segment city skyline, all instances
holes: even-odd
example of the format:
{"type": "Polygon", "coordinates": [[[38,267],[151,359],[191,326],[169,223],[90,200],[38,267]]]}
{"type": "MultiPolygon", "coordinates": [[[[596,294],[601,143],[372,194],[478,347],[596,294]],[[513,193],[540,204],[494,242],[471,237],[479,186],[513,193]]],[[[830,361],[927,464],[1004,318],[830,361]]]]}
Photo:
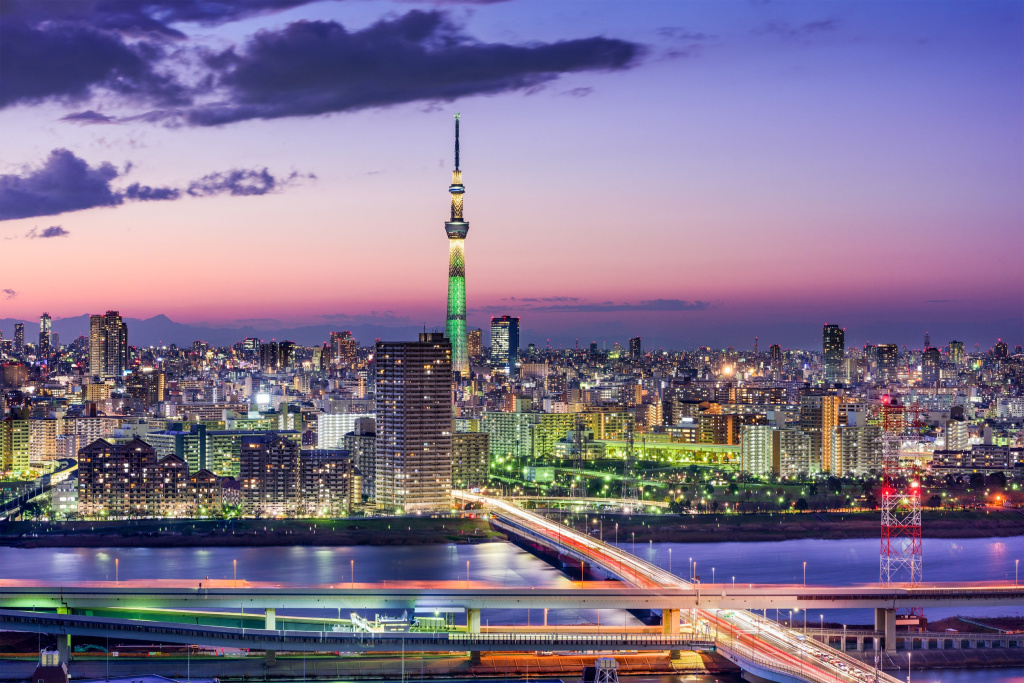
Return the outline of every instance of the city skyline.
{"type": "Polygon", "coordinates": [[[34,321],[44,311],[59,319],[117,309],[128,319],[164,314],[183,323],[276,330],[311,325],[348,329],[363,323],[404,338],[421,329],[443,329],[444,251],[438,239],[439,187],[450,171],[450,115],[463,111],[475,231],[469,257],[468,327],[487,329],[490,316],[520,316],[523,342],[564,346],[644,337],[646,349],[769,345],[816,348],[823,322],[845,326],[850,344],[891,342],[916,348],[926,330],[940,347],[953,338],[988,348],[998,338],[1021,344],[1024,303],[1021,101],[1021,9],[1016,3],[926,4],[892,7],[854,3],[649,6],[645,11],[522,2],[438,10],[404,4],[270,2],[258,14],[235,8],[219,16],[178,15],[143,2],[132,16],[116,16],[100,5],[89,15],[52,15],[38,5],[11,3],[2,22],[6,59],[60,37],[81,37],[67,49],[95,68],[70,85],[42,62],[31,84],[5,75],[0,122],[11,134],[0,176],[0,235],[5,239],[0,317],[34,321]],[[285,56],[281,69],[308,65],[310,44],[367,54],[384,86],[361,100],[338,99],[357,90],[344,73],[325,68],[309,77],[327,98],[304,109],[268,111],[257,100],[282,95],[282,82],[251,77],[268,55],[285,56]],[[219,82],[219,110],[184,76],[187,59],[199,60],[219,82]],[[454,68],[455,48],[470,61],[511,54],[481,83],[454,68]],[[135,68],[100,63],[90,40],[123,47],[135,68]],[[82,286],[83,259],[110,266],[82,286]],[[419,89],[408,81],[417,57],[437,61],[417,73],[419,89]],[[269,247],[272,255],[255,268],[247,251],[269,247]],[[144,41],[166,56],[142,63],[144,41]],[[389,232],[386,255],[377,249],[384,228],[389,232]]]}

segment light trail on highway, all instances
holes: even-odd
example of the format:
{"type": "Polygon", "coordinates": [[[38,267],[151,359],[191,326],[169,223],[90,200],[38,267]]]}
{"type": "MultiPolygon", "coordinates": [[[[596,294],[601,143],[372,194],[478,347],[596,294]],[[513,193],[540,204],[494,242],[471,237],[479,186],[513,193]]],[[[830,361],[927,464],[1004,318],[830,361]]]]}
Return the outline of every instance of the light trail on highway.
{"type": "MultiPolygon", "coordinates": [[[[697,609],[692,611],[690,622],[695,635],[700,628],[714,629],[714,638],[724,655],[734,660],[746,660],[781,674],[819,683],[837,682],[856,683],[871,681],[894,683],[898,680],[822,643],[808,642],[803,634],[757,616],[748,611],[709,611],[697,609]]],[[[457,491],[454,497],[470,502],[478,503],[495,512],[499,519],[504,517],[513,527],[517,525],[545,539],[557,549],[566,549],[590,560],[594,564],[634,587],[655,591],[667,588],[680,588],[692,590],[699,595],[702,585],[690,582],[618,548],[580,533],[564,525],[503,500],[457,491]]]]}

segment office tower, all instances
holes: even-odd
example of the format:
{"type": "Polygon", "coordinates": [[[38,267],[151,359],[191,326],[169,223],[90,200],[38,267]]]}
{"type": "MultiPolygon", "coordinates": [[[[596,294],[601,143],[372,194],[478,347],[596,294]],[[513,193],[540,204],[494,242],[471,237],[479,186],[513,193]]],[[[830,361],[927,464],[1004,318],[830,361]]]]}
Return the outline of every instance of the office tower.
{"type": "Polygon", "coordinates": [[[444,225],[449,241],[449,264],[448,297],[446,324],[446,335],[451,345],[451,361],[453,372],[457,373],[463,378],[469,378],[469,364],[466,317],[465,260],[465,240],[468,233],[469,225],[463,218],[463,196],[465,191],[459,166],[459,129],[460,115],[455,113],[455,168],[452,173],[452,182],[449,189],[451,196],[451,220],[444,225]]]}
{"type": "Polygon", "coordinates": [[[7,472],[26,473],[30,470],[31,462],[31,421],[26,415],[23,419],[10,416],[0,421],[0,471],[7,472]]]}
{"type": "Polygon", "coordinates": [[[895,344],[879,344],[875,349],[875,353],[877,357],[878,373],[878,378],[882,381],[895,381],[897,376],[898,346],[895,344]]]}
{"type": "Polygon", "coordinates": [[[491,322],[491,352],[490,357],[492,366],[509,374],[515,372],[518,363],[519,341],[519,318],[506,315],[499,317],[492,317],[491,322]]]}
{"type": "Polygon", "coordinates": [[[127,327],[117,311],[108,311],[103,315],[94,315],[90,317],[89,352],[89,373],[92,378],[120,378],[128,366],[128,350],[127,327]]]}
{"type": "Polygon", "coordinates": [[[260,339],[256,338],[246,338],[241,343],[242,356],[245,360],[258,362],[262,344],[260,339]]]}
{"type": "Polygon", "coordinates": [[[812,459],[810,473],[823,472],[833,472],[836,465],[833,460],[834,452],[833,434],[835,428],[839,426],[839,397],[831,394],[805,394],[800,397],[800,429],[810,437],[812,459]]]}
{"type": "Polygon", "coordinates": [[[295,358],[295,342],[284,340],[278,343],[278,348],[279,366],[282,370],[286,369],[290,369],[293,367],[295,358]]]}
{"type": "Polygon", "coordinates": [[[927,347],[922,354],[922,381],[931,385],[937,385],[939,381],[940,377],[941,358],[939,350],[933,347],[927,347]]]}
{"type": "Polygon", "coordinates": [[[51,330],[52,324],[50,315],[44,312],[40,319],[39,345],[36,354],[37,358],[44,359],[49,357],[51,349],[51,330]]]}
{"type": "Polygon", "coordinates": [[[642,347],[642,341],[641,337],[629,338],[629,352],[631,360],[638,360],[643,356],[642,347]]]}
{"type": "Polygon", "coordinates": [[[357,362],[358,345],[354,337],[350,331],[331,332],[330,339],[332,362],[335,367],[353,367],[357,362]]]}
{"type": "Polygon", "coordinates": [[[949,342],[948,348],[949,360],[957,366],[962,365],[964,360],[964,346],[962,341],[953,340],[949,342]]]}
{"type": "Polygon", "coordinates": [[[482,357],[482,330],[478,328],[470,330],[467,335],[467,345],[469,357],[472,360],[479,361],[482,357]]]}
{"type": "Polygon", "coordinates": [[[278,342],[271,340],[270,342],[261,344],[260,351],[260,365],[263,370],[269,372],[275,372],[280,366],[278,342]]]}
{"type": "Polygon", "coordinates": [[[741,472],[758,476],[768,476],[772,473],[773,457],[773,428],[768,425],[746,425],[741,428],[740,439],[741,472]]]}
{"type": "Polygon", "coordinates": [[[996,359],[1000,360],[1004,360],[1008,358],[1008,345],[1000,339],[995,345],[993,354],[996,359]]]}
{"type": "Polygon", "coordinates": [[[58,333],[51,333],[51,352],[58,352],[60,349],[60,338],[58,333]]]}
{"type": "Polygon", "coordinates": [[[771,366],[773,370],[781,370],[783,363],[783,354],[780,345],[776,344],[771,344],[769,351],[769,355],[771,366]]]}
{"type": "Polygon", "coordinates": [[[13,351],[16,357],[20,358],[24,356],[25,347],[24,338],[24,323],[15,323],[14,328],[14,347],[13,351]]]}
{"type": "Polygon", "coordinates": [[[825,382],[836,382],[843,381],[843,363],[845,352],[845,330],[834,324],[825,324],[823,330],[823,362],[825,369],[825,382]]]}
{"type": "Polygon", "coordinates": [[[857,424],[845,424],[834,429],[834,452],[832,474],[839,477],[854,475],[862,476],[873,472],[878,473],[882,469],[881,429],[878,425],[857,424]]]}
{"type": "Polygon", "coordinates": [[[453,415],[452,402],[452,346],[450,340],[438,333],[421,333],[417,342],[377,342],[375,352],[376,374],[376,449],[377,469],[375,481],[377,507],[404,512],[445,509],[450,505],[453,415]]]}

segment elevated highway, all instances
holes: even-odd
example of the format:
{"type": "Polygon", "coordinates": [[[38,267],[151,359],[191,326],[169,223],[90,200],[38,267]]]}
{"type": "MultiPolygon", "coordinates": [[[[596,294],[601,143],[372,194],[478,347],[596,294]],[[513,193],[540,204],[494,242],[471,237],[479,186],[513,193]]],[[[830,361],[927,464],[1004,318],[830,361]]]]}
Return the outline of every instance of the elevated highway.
{"type": "Polygon", "coordinates": [[[165,587],[154,581],[143,587],[119,585],[112,581],[89,587],[32,586],[0,586],[0,610],[69,610],[75,612],[101,608],[211,610],[321,609],[325,608],[411,610],[416,608],[455,609],[549,609],[706,610],[777,609],[795,610],[838,609],[897,609],[910,606],[941,607],[1016,605],[1024,604],[1024,589],[1001,585],[900,588],[873,586],[785,586],[752,584],[634,587],[611,583],[588,582],[582,587],[555,588],[551,587],[530,588],[479,585],[463,588],[406,587],[380,584],[361,584],[357,587],[280,587],[200,588],[198,583],[191,587],[165,587]]]}
{"type": "Polygon", "coordinates": [[[614,633],[603,634],[562,632],[553,633],[525,632],[521,633],[413,632],[385,632],[363,633],[323,631],[233,628],[123,619],[37,613],[14,610],[0,610],[0,629],[67,635],[110,637],[158,642],[271,651],[397,652],[402,651],[496,651],[665,650],[676,649],[711,650],[715,646],[711,640],[681,635],[614,633]]]}

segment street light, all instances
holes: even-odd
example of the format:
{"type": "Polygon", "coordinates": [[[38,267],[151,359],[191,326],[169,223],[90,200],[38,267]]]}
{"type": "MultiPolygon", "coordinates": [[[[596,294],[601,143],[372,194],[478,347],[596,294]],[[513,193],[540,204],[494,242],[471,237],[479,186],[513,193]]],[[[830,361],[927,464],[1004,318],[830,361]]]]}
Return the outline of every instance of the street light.
{"type": "Polygon", "coordinates": [[[470,562],[468,559],[466,562],[467,577],[466,581],[468,586],[468,584],[470,580],[470,562]]]}
{"type": "Polygon", "coordinates": [[[115,558],[115,583],[119,583],[119,558],[115,558]]]}
{"type": "Polygon", "coordinates": [[[350,559],[350,588],[354,588],[354,559],[350,559]]]}
{"type": "Polygon", "coordinates": [[[669,555],[669,565],[668,569],[670,574],[672,573],[672,550],[670,547],[668,551],[669,555]]]}
{"type": "Polygon", "coordinates": [[[806,587],[806,571],[807,563],[805,560],[803,563],[803,586],[806,587]]]}
{"type": "Polygon", "coordinates": [[[1019,567],[1019,559],[1018,559],[1016,560],[1015,561],[1015,587],[1019,586],[1018,585],[1019,567]]]}
{"type": "Polygon", "coordinates": [[[233,559],[233,582],[235,586],[236,588],[237,586],[237,559],[233,559]]]}

